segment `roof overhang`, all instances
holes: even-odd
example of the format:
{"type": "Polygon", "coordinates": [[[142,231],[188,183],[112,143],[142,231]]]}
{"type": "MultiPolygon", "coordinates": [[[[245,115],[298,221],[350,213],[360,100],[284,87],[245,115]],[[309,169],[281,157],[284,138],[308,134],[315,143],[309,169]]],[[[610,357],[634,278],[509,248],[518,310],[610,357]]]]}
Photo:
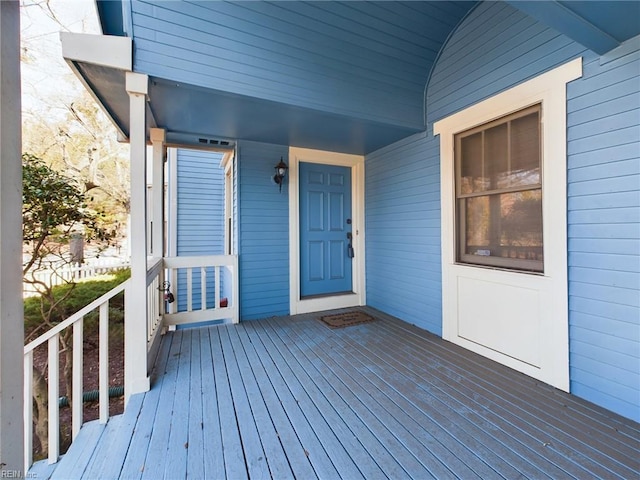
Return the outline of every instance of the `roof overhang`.
{"type": "Polygon", "coordinates": [[[133,46],[132,40],[127,37],[107,36],[61,32],[61,40],[63,57],[78,78],[115,126],[123,137],[128,137],[129,100],[125,87],[126,72],[132,70],[133,46]]]}
{"type": "MultiPolygon", "coordinates": [[[[151,77],[149,83],[147,119],[149,127],[164,128],[167,132],[167,143],[203,146],[218,146],[231,143],[235,140],[247,140],[328,150],[356,154],[365,154],[421,131],[421,129],[377,122],[228,93],[151,77]]],[[[63,57],[115,126],[124,140],[129,136],[129,98],[125,87],[126,72],[132,70],[132,40],[127,37],[61,33],[63,57]]]]}
{"type": "Polygon", "coordinates": [[[637,0],[627,1],[620,0],[614,1],[540,1],[506,0],[509,4],[534,18],[544,24],[556,30],[600,55],[604,54],[619,46],[624,42],[640,34],[640,4],[637,0]]]}

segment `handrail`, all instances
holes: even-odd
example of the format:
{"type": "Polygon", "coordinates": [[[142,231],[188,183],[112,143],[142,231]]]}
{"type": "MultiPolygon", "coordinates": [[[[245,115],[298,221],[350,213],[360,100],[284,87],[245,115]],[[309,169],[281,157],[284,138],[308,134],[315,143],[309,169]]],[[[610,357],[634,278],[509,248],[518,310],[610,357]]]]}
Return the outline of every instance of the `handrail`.
{"type": "Polygon", "coordinates": [[[146,279],[147,285],[148,287],[154,279],[158,276],[160,272],[163,267],[163,258],[155,258],[150,260],[147,265],[147,275],[146,279]]]}
{"type": "Polygon", "coordinates": [[[48,331],[29,343],[24,348],[24,352],[25,354],[33,350],[77,321],[89,313],[94,310],[117,294],[125,290],[126,287],[130,281],[128,278],[127,280],[115,287],[111,290],[89,304],[52,329],[48,331]]]}
{"type": "Polygon", "coordinates": [[[204,266],[233,266],[237,258],[235,255],[210,255],[206,256],[191,256],[169,257],[164,257],[164,264],[166,269],[179,268],[192,268],[204,266]]]}

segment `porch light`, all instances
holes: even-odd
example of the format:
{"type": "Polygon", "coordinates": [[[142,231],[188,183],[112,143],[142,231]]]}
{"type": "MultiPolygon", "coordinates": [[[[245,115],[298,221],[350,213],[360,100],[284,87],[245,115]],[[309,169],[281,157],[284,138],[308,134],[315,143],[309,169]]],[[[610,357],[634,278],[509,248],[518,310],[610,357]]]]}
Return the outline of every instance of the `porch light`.
{"type": "Polygon", "coordinates": [[[276,172],[273,178],[276,184],[278,184],[281,193],[283,183],[288,167],[284,162],[282,156],[280,162],[274,167],[276,172]]]}

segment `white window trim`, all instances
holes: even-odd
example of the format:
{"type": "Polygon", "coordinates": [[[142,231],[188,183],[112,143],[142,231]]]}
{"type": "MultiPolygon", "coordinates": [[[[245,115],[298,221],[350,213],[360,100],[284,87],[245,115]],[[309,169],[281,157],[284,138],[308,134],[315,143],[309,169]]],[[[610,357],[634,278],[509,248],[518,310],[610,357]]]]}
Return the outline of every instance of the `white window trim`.
{"type": "Polygon", "coordinates": [[[364,219],[364,156],[323,151],[294,147],[290,147],[289,152],[288,188],[289,200],[289,221],[290,309],[290,315],[341,308],[364,305],[366,301],[365,286],[365,242],[364,219]],[[304,162],[351,167],[352,171],[352,226],[354,234],[354,242],[355,256],[353,260],[353,293],[307,299],[300,299],[300,267],[299,263],[300,255],[299,240],[300,236],[299,215],[299,162],[304,162]]]}
{"type": "Polygon", "coordinates": [[[224,209],[225,213],[224,220],[224,229],[225,233],[224,244],[224,254],[227,255],[235,254],[235,247],[234,228],[235,220],[233,216],[234,193],[233,189],[234,181],[234,173],[233,169],[234,159],[234,151],[226,151],[222,159],[220,165],[224,172],[225,192],[224,209]],[[231,219],[231,225],[227,224],[230,217],[231,219]]]}
{"type": "MultiPolygon", "coordinates": [[[[475,269],[483,267],[456,264],[455,208],[454,135],[541,102],[543,175],[544,261],[544,277],[551,279],[560,288],[553,293],[551,309],[558,314],[551,331],[545,332],[549,341],[553,343],[551,365],[563,366],[547,373],[544,381],[564,390],[569,391],[568,343],[567,237],[566,154],[567,137],[566,113],[566,87],[567,83],[582,76],[582,59],[578,58],[434,123],[434,135],[440,135],[441,175],[441,228],[443,327],[443,338],[458,343],[457,330],[457,309],[454,289],[451,284],[454,267],[475,269]]],[[[507,365],[520,370],[507,359],[498,360],[507,365]]],[[[483,352],[487,357],[496,359],[491,352],[483,352]]],[[[534,371],[524,372],[536,377],[534,371]]],[[[514,275],[532,275],[521,273],[514,273],[514,275]]]]}

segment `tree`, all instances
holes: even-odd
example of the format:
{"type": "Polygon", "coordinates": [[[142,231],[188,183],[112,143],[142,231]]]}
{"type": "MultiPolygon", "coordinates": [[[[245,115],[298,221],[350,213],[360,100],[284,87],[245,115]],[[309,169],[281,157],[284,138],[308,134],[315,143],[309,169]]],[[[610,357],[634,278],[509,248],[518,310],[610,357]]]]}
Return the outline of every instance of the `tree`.
{"type": "MultiPolygon", "coordinates": [[[[34,274],[40,270],[47,269],[55,271],[71,261],[66,249],[70,232],[81,231],[88,241],[97,241],[104,244],[108,242],[113,235],[105,228],[102,216],[99,212],[89,208],[85,199],[85,194],[74,180],[56,171],[44,163],[40,158],[30,154],[23,154],[23,229],[24,247],[23,282],[32,284],[40,294],[40,310],[42,322],[28,334],[27,339],[34,337],[42,331],[52,328],[58,320],[64,318],[62,310],[64,301],[73,291],[73,281],[65,295],[56,297],[50,282],[39,280],[34,274]]],[[[33,372],[36,432],[44,451],[48,445],[47,387],[44,372],[34,366],[33,372]]],[[[64,376],[67,397],[71,399],[72,353],[72,330],[67,328],[60,337],[61,349],[65,356],[64,376]]]]}
{"type": "Polygon", "coordinates": [[[89,206],[99,207],[109,221],[112,228],[120,235],[124,233],[129,211],[129,162],[127,153],[128,145],[119,144],[116,140],[115,130],[103,113],[85,91],[67,102],[59,101],[66,114],[58,119],[46,116],[41,112],[31,112],[25,116],[23,132],[23,149],[41,158],[58,171],[77,180],[87,194],[85,200],[89,206]]]}

